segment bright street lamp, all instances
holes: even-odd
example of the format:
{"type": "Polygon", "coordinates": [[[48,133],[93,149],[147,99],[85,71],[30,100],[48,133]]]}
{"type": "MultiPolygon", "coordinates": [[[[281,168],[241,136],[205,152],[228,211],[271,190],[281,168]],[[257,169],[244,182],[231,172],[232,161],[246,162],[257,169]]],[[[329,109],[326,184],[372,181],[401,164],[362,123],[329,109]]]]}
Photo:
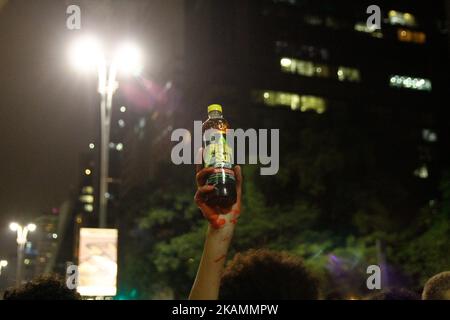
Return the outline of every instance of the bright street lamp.
{"type": "Polygon", "coordinates": [[[25,245],[27,241],[28,232],[34,232],[36,229],[36,224],[30,223],[23,227],[19,224],[15,222],[11,222],[9,226],[10,230],[17,233],[17,259],[16,280],[16,284],[19,286],[22,280],[22,269],[24,250],[25,245]]]}
{"type": "Polygon", "coordinates": [[[11,231],[17,231],[19,227],[19,225],[17,223],[13,222],[14,223],[10,223],[9,227],[11,231]]]}
{"type": "Polygon", "coordinates": [[[141,53],[137,47],[133,44],[129,43],[125,43],[117,50],[115,58],[117,65],[118,70],[123,73],[128,75],[131,74],[136,76],[139,75],[142,70],[142,58],[141,53]]]}
{"type": "Polygon", "coordinates": [[[100,176],[99,199],[99,224],[100,228],[105,228],[107,224],[108,179],[109,167],[109,149],[110,129],[112,102],[113,96],[118,87],[116,79],[117,73],[137,75],[142,71],[142,56],[138,47],[130,43],[126,43],[118,48],[112,58],[108,58],[97,40],[91,36],[77,40],[72,48],[70,54],[75,66],[84,69],[89,69],[96,68],[98,73],[98,91],[101,96],[100,113],[101,136],[100,157],[100,176]]]}
{"type": "Polygon", "coordinates": [[[91,70],[95,70],[103,59],[102,54],[102,49],[98,41],[94,37],[90,36],[85,36],[85,37],[78,39],[72,46],[70,50],[71,60],[75,68],[79,69],[86,71],[91,70]]]}

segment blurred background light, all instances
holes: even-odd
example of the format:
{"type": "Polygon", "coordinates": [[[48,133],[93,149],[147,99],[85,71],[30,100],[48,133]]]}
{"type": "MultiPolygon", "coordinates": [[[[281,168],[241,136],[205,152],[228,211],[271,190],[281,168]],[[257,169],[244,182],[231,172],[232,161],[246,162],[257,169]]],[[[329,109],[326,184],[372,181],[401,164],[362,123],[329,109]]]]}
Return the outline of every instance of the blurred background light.
{"type": "Polygon", "coordinates": [[[97,69],[98,64],[103,60],[103,55],[100,44],[94,37],[90,36],[84,36],[73,43],[70,49],[70,56],[73,66],[79,70],[88,71],[97,69]]]}
{"type": "Polygon", "coordinates": [[[115,62],[117,63],[117,67],[119,71],[127,75],[134,75],[136,76],[140,74],[142,70],[142,56],[140,51],[137,46],[131,43],[126,43],[119,47],[115,57],[115,62]]]}

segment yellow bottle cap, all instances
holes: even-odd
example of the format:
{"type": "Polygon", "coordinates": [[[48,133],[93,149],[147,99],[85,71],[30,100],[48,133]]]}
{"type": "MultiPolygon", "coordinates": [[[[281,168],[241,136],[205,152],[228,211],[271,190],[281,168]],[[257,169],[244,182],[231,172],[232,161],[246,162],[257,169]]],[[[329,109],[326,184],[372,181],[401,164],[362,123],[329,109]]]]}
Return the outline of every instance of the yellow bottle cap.
{"type": "Polygon", "coordinates": [[[213,111],[217,111],[222,112],[222,106],[218,104],[212,104],[207,107],[208,114],[209,113],[213,111]]]}

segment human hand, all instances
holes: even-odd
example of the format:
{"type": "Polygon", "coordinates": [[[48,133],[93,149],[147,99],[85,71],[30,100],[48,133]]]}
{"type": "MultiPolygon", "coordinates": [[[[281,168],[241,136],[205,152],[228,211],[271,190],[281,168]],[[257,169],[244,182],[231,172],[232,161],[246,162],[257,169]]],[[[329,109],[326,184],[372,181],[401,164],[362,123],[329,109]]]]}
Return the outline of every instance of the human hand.
{"type": "Polygon", "coordinates": [[[213,207],[207,204],[205,200],[208,194],[214,190],[214,185],[207,185],[206,182],[208,176],[214,172],[214,167],[204,168],[197,166],[196,182],[197,180],[197,191],[194,198],[197,205],[202,212],[203,216],[208,220],[211,226],[215,229],[221,228],[228,222],[234,224],[236,224],[240,214],[241,210],[242,186],[242,175],[240,166],[236,165],[233,170],[234,170],[236,182],[236,201],[230,208],[213,207]]]}

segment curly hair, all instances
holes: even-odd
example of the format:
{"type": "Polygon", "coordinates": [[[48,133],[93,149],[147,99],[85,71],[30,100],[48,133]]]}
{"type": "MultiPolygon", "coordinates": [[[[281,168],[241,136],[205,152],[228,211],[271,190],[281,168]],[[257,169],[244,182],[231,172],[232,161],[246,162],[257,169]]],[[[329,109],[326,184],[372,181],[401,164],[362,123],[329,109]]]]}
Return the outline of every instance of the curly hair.
{"type": "Polygon", "coordinates": [[[252,249],[244,253],[238,253],[227,266],[222,277],[219,298],[225,300],[233,299],[238,300],[249,299],[274,300],[314,300],[318,299],[318,281],[307,269],[302,260],[284,252],[277,252],[265,249],[260,249],[256,250],[252,249]]]}
{"type": "Polygon", "coordinates": [[[74,290],[69,289],[66,285],[63,279],[55,275],[44,275],[26,283],[19,287],[6,290],[4,294],[4,300],[81,300],[79,293],[74,290]]]}
{"type": "Polygon", "coordinates": [[[427,281],[424,287],[422,294],[422,300],[450,300],[450,271],[445,271],[447,272],[442,272],[434,276],[427,281]]]}

